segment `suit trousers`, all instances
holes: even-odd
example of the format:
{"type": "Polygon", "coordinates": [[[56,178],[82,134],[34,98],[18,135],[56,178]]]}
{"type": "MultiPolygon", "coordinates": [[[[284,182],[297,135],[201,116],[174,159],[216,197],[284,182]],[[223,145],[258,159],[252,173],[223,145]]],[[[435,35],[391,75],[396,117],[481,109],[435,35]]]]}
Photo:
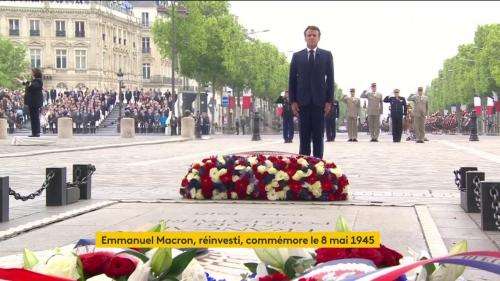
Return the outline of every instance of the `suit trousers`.
{"type": "Polygon", "coordinates": [[[368,118],[368,122],[370,135],[372,140],[378,140],[378,139],[380,132],[380,115],[369,115],[368,118]]]}
{"type": "Polygon", "coordinates": [[[40,133],[40,107],[29,107],[29,112],[31,125],[32,135],[39,135],[40,133]]]}
{"type": "Polygon", "coordinates": [[[347,120],[348,134],[348,138],[351,139],[357,139],[357,118],[355,117],[348,117],[347,120]]]}
{"type": "Polygon", "coordinates": [[[414,123],[414,129],[417,142],[418,141],[424,141],[425,137],[425,116],[413,116],[414,123]]]}
{"type": "Polygon", "coordinates": [[[331,116],[327,116],[326,118],[325,116],[325,127],[327,140],[335,140],[336,136],[336,118],[332,118],[331,116]]]}
{"type": "Polygon", "coordinates": [[[306,106],[300,106],[299,111],[299,116],[300,128],[299,132],[300,136],[300,149],[299,154],[310,156],[311,154],[311,140],[313,144],[313,156],[322,159],[323,157],[323,142],[325,122],[324,113],[324,107],[310,104],[306,106]]]}
{"type": "Polygon", "coordinates": [[[391,114],[392,128],[392,132],[393,142],[399,142],[401,141],[402,131],[402,127],[403,117],[402,115],[398,115],[392,116],[391,114]]]}
{"type": "Polygon", "coordinates": [[[285,141],[292,141],[293,139],[294,133],[293,120],[293,116],[283,116],[283,137],[285,141]]]}

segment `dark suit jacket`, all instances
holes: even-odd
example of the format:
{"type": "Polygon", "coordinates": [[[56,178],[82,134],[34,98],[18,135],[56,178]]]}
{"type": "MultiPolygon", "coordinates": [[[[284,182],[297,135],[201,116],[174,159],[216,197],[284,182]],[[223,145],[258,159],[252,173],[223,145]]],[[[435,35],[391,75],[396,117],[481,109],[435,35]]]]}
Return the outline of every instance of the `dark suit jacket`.
{"type": "Polygon", "coordinates": [[[312,104],[319,106],[323,106],[327,102],[333,102],[334,75],[333,68],[333,58],[331,52],[318,48],[316,50],[314,67],[312,68],[309,66],[307,49],[294,53],[290,66],[289,83],[289,95],[291,103],[297,102],[302,106],[312,104]]]}
{"type": "Polygon", "coordinates": [[[26,88],[24,99],[24,103],[28,106],[34,108],[38,108],[43,106],[43,96],[42,92],[43,84],[42,79],[38,78],[34,78],[29,84],[26,88]]]}

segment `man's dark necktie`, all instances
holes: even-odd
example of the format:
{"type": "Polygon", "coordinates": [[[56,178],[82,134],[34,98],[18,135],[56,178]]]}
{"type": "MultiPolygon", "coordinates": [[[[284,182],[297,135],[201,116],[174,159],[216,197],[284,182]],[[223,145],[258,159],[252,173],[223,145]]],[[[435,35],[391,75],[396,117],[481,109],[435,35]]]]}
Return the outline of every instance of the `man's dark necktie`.
{"type": "Polygon", "coordinates": [[[309,56],[308,61],[311,68],[314,66],[314,59],[315,61],[314,54],[314,50],[310,50],[309,52],[309,56]]]}

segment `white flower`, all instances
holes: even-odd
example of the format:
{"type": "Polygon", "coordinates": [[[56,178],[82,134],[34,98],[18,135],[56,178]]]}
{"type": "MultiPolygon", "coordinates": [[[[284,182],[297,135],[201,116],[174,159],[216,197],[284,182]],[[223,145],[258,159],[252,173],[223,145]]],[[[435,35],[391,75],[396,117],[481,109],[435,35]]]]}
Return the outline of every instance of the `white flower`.
{"type": "Polygon", "coordinates": [[[248,167],[241,165],[237,165],[235,168],[235,170],[239,171],[242,170],[246,169],[248,167]]]}
{"type": "Polygon", "coordinates": [[[320,181],[316,181],[315,183],[311,185],[312,184],[306,183],[306,188],[317,198],[321,197],[322,194],[321,183],[320,181]]]}
{"type": "Polygon", "coordinates": [[[227,173],[227,169],[224,168],[222,169],[218,172],[219,177],[227,173]]]}
{"type": "Polygon", "coordinates": [[[235,175],[232,177],[232,181],[235,182],[236,182],[241,178],[239,176],[235,175]]]}
{"type": "Polygon", "coordinates": [[[192,198],[199,199],[204,199],[204,197],[201,190],[200,188],[199,191],[198,189],[194,197],[192,198]]]}
{"type": "Polygon", "coordinates": [[[72,253],[68,253],[64,254],[57,254],[51,257],[47,262],[43,268],[43,273],[48,275],[52,275],[65,278],[76,279],[80,277],[77,270],[77,256],[72,253]]]}
{"type": "Polygon", "coordinates": [[[190,192],[191,198],[195,198],[196,196],[196,190],[197,189],[194,188],[190,189],[190,192]]]}
{"type": "MultiPolygon", "coordinates": [[[[114,279],[108,277],[104,274],[99,274],[101,275],[97,275],[87,279],[85,280],[89,281],[114,281],[114,279]]],[[[147,281],[147,279],[130,279],[130,277],[129,276],[128,281],[147,281]]],[[[137,271],[137,267],[138,267],[137,265],[136,269],[137,271]]],[[[148,269],[148,273],[149,275],[149,271],[148,269]]]]}
{"type": "Polygon", "coordinates": [[[231,198],[234,199],[238,199],[238,196],[236,192],[231,192],[231,198]]]}
{"type": "Polygon", "coordinates": [[[340,168],[338,167],[334,168],[330,168],[330,172],[336,176],[338,178],[340,178],[342,176],[342,172],[340,168]]]}
{"type": "Polygon", "coordinates": [[[278,198],[278,196],[275,190],[273,189],[272,189],[267,192],[267,196],[268,200],[272,201],[276,201],[278,198]]]}
{"type": "MultiPolygon", "coordinates": [[[[136,268],[133,273],[129,276],[127,280],[130,281],[148,281],[149,274],[151,270],[151,259],[144,263],[140,260],[136,267],[136,268]]],[[[90,278],[86,280],[90,281],[90,278]]]]}
{"type": "Polygon", "coordinates": [[[219,173],[218,169],[214,167],[215,168],[211,168],[209,172],[210,177],[213,182],[218,182],[220,181],[219,177],[219,173]]]}
{"type": "Polygon", "coordinates": [[[187,180],[190,181],[193,179],[194,174],[193,173],[189,173],[186,177],[187,180]]]}
{"type": "Polygon", "coordinates": [[[305,177],[309,177],[312,173],[312,170],[308,169],[306,173],[305,174],[302,170],[298,170],[293,176],[292,179],[296,181],[300,181],[301,179],[305,177]]]}
{"type": "Polygon", "coordinates": [[[254,186],[253,184],[249,184],[247,188],[247,194],[250,195],[254,190],[254,186]]]}
{"type": "Polygon", "coordinates": [[[272,167],[270,169],[269,167],[268,173],[271,174],[276,174],[278,171],[276,168],[272,167]]]}
{"type": "Polygon", "coordinates": [[[301,158],[297,160],[297,163],[304,167],[307,167],[309,164],[306,159],[302,158],[301,158]]]}
{"type": "Polygon", "coordinates": [[[275,180],[279,182],[279,181],[284,180],[289,180],[289,177],[287,173],[282,171],[278,171],[275,176],[275,180]]]}
{"type": "Polygon", "coordinates": [[[279,200],[283,200],[286,199],[286,193],[283,189],[282,191],[276,192],[277,196],[278,201],[279,200]]]}
{"type": "Polygon", "coordinates": [[[252,166],[258,163],[257,157],[253,156],[255,157],[249,157],[248,160],[249,164],[252,166]]]}
{"type": "Polygon", "coordinates": [[[223,165],[227,164],[226,163],[226,162],[222,156],[220,154],[217,158],[217,161],[223,165]]]}
{"type": "Polygon", "coordinates": [[[318,162],[315,166],[316,172],[317,170],[318,175],[323,175],[325,171],[325,167],[323,162],[318,162]]]}
{"type": "Polygon", "coordinates": [[[265,162],[264,162],[267,168],[268,167],[273,167],[273,163],[269,160],[265,160],[265,162]]]}
{"type": "Polygon", "coordinates": [[[267,170],[266,166],[262,165],[259,165],[257,169],[257,171],[261,174],[262,174],[267,170]]]}

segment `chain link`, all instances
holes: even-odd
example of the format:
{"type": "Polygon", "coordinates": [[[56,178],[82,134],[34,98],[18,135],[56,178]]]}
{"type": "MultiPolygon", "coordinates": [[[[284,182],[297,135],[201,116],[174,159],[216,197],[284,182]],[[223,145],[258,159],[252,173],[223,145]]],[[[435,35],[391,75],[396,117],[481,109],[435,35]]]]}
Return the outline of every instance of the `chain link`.
{"type": "Polygon", "coordinates": [[[45,180],[40,189],[28,195],[24,196],[10,188],[9,189],[9,195],[14,197],[15,200],[19,200],[24,201],[31,200],[35,198],[41,194],[48,186],[51,181],[55,176],[55,172],[53,171],[47,175],[45,180]]]}
{"type": "Polygon", "coordinates": [[[500,207],[499,196],[498,192],[496,188],[491,188],[489,193],[493,200],[491,206],[494,212],[493,215],[494,222],[498,230],[500,230],[500,207]]]}
{"type": "MultiPolygon", "coordinates": [[[[96,169],[94,165],[89,165],[89,171],[87,175],[80,180],[76,180],[75,182],[70,182],[66,183],[67,187],[78,187],[81,185],[86,184],[88,178],[94,173],[96,169]]],[[[81,169],[76,169],[76,178],[79,178],[81,174],[81,169]]]]}
{"type": "Polygon", "coordinates": [[[455,184],[459,190],[460,191],[465,191],[465,187],[461,187],[460,184],[461,180],[459,171],[458,170],[454,170],[453,172],[455,176],[455,184]]]}
{"type": "Polygon", "coordinates": [[[473,180],[472,185],[474,193],[474,200],[478,209],[481,210],[481,204],[480,187],[480,181],[479,176],[475,176],[473,180]]]}

